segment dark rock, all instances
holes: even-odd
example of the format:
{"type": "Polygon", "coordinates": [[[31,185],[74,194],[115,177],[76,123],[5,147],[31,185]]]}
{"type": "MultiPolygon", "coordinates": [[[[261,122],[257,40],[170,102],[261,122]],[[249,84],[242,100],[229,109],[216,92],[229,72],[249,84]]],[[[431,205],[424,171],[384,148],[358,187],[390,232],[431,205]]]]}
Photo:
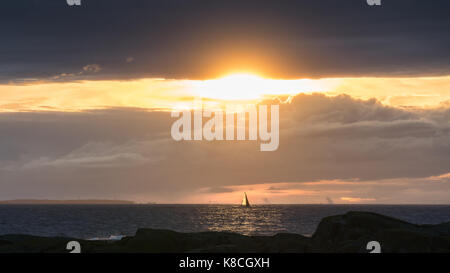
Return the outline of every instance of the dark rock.
{"type": "Polygon", "coordinates": [[[369,241],[378,241],[381,245],[382,252],[440,252],[444,250],[450,251],[450,231],[448,223],[437,225],[417,225],[409,223],[393,218],[374,213],[362,212],[349,212],[349,214],[327,217],[322,220],[312,238],[312,250],[320,252],[367,252],[365,247],[369,241]]]}
{"type": "Polygon", "coordinates": [[[450,222],[438,225],[416,225],[393,218],[373,213],[363,212],[350,212],[344,215],[327,217],[322,220],[312,238],[296,234],[283,233],[272,236],[246,236],[234,233],[218,232],[182,233],[168,230],[146,229],[139,229],[134,236],[125,237],[118,241],[90,241],[59,237],[42,237],[26,235],[8,235],[0,236],[0,252],[61,252],[68,253],[66,246],[69,241],[76,240],[81,244],[81,251],[85,253],[96,252],[136,252],[159,253],[180,253],[184,252],[199,253],[211,253],[215,252],[226,253],[232,252],[247,253],[266,253],[291,252],[295,253],[314,252],[369,252],[366,248],[368,241],[378,241],[381,245],[381,252],[450,252],[450,222]]]}

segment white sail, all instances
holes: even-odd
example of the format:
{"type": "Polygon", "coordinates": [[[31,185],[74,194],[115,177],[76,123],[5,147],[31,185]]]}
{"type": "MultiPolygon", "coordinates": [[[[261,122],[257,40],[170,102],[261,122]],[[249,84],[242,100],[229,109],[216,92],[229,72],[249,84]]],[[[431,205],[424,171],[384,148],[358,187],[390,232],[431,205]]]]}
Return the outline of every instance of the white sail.
{"type": "Polygon", "coordinates": [[[242,206],[249,207],[250,207],[250,204],[247,197],[246,193],[244,191],[244,196],[242,202],[242,206]]]}

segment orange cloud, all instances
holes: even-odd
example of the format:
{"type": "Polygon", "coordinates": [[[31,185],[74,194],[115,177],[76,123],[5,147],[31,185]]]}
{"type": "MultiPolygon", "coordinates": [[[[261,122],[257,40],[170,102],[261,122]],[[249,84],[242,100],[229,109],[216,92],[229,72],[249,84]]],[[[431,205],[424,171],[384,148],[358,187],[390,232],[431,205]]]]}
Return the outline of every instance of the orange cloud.
{"type": "Polygon", "coordinates": [[[356,203],[367,202],[376,201],[376,199],[372,198],[367,198],[351,197],[341,197],[340,199],[344,201],[352,203],[356,203]]]}
{"type": "MultiPolygon", "coordinates": [[[[209,100],[220,102],[224,99],[247,100],[253,101],[273,96],[292,95],[303,93],[320,92],[331,96],[344,93],[356,98],[364,99],[375,98],[385,104],[394,106],[437,107],[450,101],[450,76],[438,77],[386,78],[334,78],[314,79],[278,80],[255,77],[230,77],[221,79],[204,81],[192,80],[167,80],[158,78],[123,81],[115,81],[111,80],[97,81],[53,82],[32,81],[25,84],[8,84],[0,85],[0,111],[76,111],[96,108],[119,107],[133,107],[157,109],[182,108],[189,107],[189,102],[185,98],[203,97],[209,100]]],[[[95,65],[90,65],[83,68],[85,72],[95,72],[102,68],[95,65]]],[[[61,74],[58,78],[66,77],[61,74]]]]}

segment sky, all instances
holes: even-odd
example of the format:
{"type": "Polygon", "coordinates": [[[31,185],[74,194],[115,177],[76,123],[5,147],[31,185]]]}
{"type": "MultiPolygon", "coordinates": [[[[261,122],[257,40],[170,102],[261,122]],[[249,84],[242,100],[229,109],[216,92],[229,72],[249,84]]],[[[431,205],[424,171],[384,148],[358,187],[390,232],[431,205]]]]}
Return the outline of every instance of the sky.
{"type": "Polygon", "coordinates": [[[240,203],[243,191],[247,192],[251,203],[266,204],[289,203],[450,204],[450,25],[450,4],[446,1],[384,0],[379,7],[369,6],[363,0],[273,1],[206,1],[82,0],[81,7],[69,7],[65,1],[15,0],[2,4],[0,15],[0,200],[25,198],[50,199],[124,199],[140,202],[175,203],[240,203]],[[172,109],[190,109],[199,97],[209,106],[280,104],[280,145],[275,152],[261,152],[256,141],[174,141],[170,134],[172,109]]]}

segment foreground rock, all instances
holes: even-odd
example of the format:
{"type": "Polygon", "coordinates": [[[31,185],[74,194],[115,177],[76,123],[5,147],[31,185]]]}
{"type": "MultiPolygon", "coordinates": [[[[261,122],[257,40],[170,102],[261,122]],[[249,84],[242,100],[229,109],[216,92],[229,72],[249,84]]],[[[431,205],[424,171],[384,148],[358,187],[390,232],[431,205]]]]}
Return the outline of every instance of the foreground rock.
{"type": "Polygon", "coordinates": [[[126,237],[118,241],[89,241],[70,238],[52,237],[54,238],[23,235],[8,235],[0,236],[0,252],[69,252],[66,248],[67,242],[74,240],[80,242],[83,253],[102,252],[147,252],[151,253],[212,252],[240,252],[244,253],[259,252],[269,253],[280,252],[304,253],[309,252],[368,252],[365,247],[369,241],[380,241],[382,252],[450,252],[450,222],[438,225],[415,225],[393,218],[373,213],[361,212],[350,212],[344,215],[327,217],[322,220],[312,238],[306,237],[296,234],[279,234],[272,236],[246,236],[234,233],[220,232],[182,233],[167,230],[139,229],[135,236],[126,237]]]}
{"type": "Polygon", "coordinates": [[[311,247],[311,251],[328,252],[367,252],[366,247],[368,241],[378,241],[381,245],[382,252],[450,252],[450,223],[445,223],[438,225],[417,225],[409,223],[393,218],[374,213],[362,212],[349,212],[349,214],[327,217],[322,220],[312,238],[311,247]]]}

